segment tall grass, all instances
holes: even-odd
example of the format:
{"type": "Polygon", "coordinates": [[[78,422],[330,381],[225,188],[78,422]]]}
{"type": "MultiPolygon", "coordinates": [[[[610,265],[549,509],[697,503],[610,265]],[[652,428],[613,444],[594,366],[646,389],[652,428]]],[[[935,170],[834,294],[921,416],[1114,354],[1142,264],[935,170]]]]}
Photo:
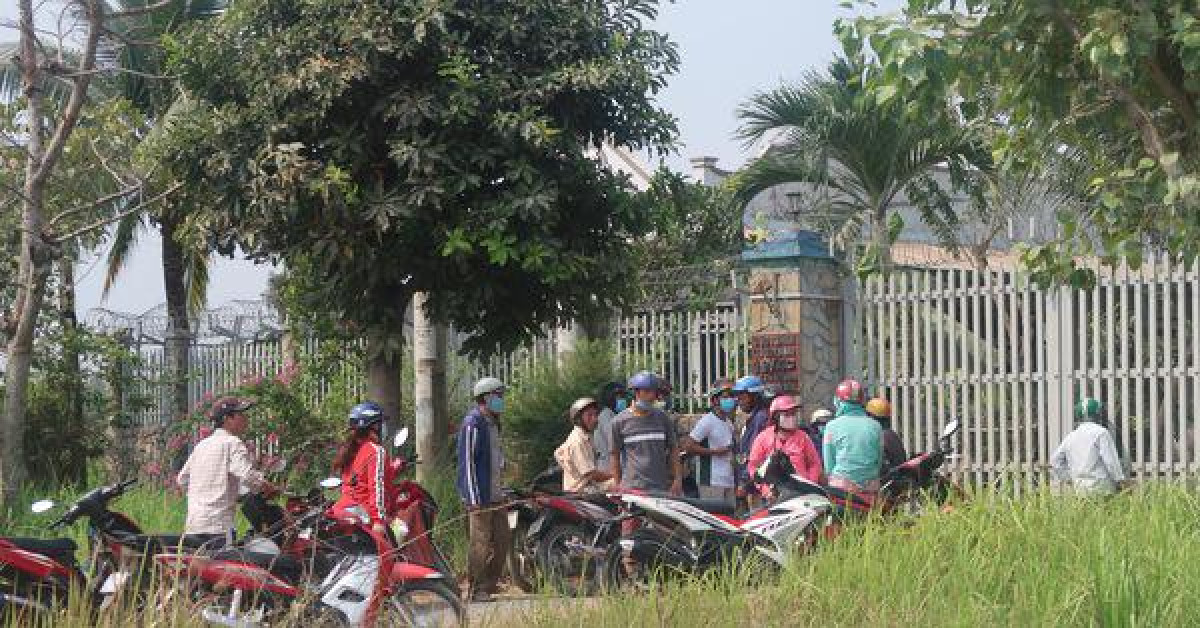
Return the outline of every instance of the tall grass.
{"type": "Polygon", "coordinates": [[[651,595],[630,595],[577,605],[516,613],[511,624],[602,626],[657,625],[800,625],[1071,626],[1194,625],[1193,597],[1200,588],[1200,571],[1192,567],[1200,557],[1200,499],[1177,487],[1158,486],[1110,500],[1088,500],[1042,496],[1020,500],[984,498],[951,512],[926,516],[909,527],[886,521],[849,527],[839,539],[798,560],[777,585],[746,589],[735,585],[731,574],[667,584],[651,595]]]}

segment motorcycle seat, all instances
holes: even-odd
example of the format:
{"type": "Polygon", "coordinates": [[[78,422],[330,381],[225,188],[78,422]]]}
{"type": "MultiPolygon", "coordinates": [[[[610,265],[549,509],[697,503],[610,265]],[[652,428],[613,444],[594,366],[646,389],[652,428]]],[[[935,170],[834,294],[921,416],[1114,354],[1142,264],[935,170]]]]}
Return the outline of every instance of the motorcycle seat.
{"type": "Polygon", "coordinates": [[[5,541],[23,550],[46,556],[64,565],[73,565],[75,552],[78,546],[72,539],[66,538],[47,539],[16,537],[0,537],[5,541]]]}
{"type": "Polygon", "coordinates": [[[214,544],[223,545],[225,541],[223,537],[211,535],[129,535],[117,540],[123,545],[139,551],[144,554],[179,551],[179,549],[188,550],[199,550],[214,544]]]}
{"type": "Polygon", "coordinates": [[[303,577],[303,566],[300,561],[290,556],[279,554],[270,554],[246,551],[236,548],[230,548],[208,553],[205,555],[216,560],[235,561],[262,567],[283,580],[293,583],[297,582],[303,577]]]}
{"type": "Polygon", "coordinates": [[[833,487],[826,486],[824,490],[836,509],[848,512],[864,512],[874,508],[874,499],[862,494],[833,487]]]}

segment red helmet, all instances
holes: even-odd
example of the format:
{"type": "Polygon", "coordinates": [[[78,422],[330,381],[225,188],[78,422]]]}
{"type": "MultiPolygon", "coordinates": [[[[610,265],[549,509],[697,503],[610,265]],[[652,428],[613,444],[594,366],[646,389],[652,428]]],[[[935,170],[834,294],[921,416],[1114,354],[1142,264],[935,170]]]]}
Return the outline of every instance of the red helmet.
{"type": "Polygon", "coordinates": [[[851,378],[847,378],[838,385],[835,392],[835,396],[839,401],[853,403],[861,405],[866,401],[866,393],[864,388],[860,382],[851,378]]]}
{"type": "Polygon", "coordinates": [[[778,413],[793,410],[799,408],[801,404],[795,400],[792,396],[786,395],[782,395],[775,398],[770,405],[769,410],[769,416],[773,417],[778,413]]]}

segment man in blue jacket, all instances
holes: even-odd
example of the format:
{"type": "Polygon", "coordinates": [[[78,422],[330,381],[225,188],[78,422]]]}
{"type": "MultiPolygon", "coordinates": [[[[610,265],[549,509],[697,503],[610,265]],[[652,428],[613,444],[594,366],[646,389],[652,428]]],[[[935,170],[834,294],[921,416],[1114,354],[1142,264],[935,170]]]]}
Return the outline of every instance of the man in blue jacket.
{"type": "Polygon", "coordinates": [[[759,376],[748,375],[740,378],[735,382],[732,392],[736,395],[738,407],[746,418],[737,446],[737,456],[735,468],[737,475],[737,498],[748,502],[746,507],[752,510],[758,503],[758,493],[745,469],[747,458],[754,441],[767,424],[769,418],[768,403],[765,399],[766,385],[759,376]]]}
{"type": "Polygon", "coordinates": [[[463,419],[457,436],[457,455],[458,459],[457,488],[468,513],[468,526],[470,543],[468,561],[468,599],[473,602],[491,601],[503,572],[511,537],[501,483],[504,460],[497,421],[504,410],[504,383],[497,378],[485,377],[475,384],[473,390],[476,405],[463,419]]]}

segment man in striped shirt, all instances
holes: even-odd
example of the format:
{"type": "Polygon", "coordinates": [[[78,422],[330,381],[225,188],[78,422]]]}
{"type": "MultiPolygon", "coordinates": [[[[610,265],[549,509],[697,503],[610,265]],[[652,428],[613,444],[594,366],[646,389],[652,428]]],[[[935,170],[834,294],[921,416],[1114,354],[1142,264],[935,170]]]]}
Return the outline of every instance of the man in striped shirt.
{"type": "Polygon", "coordinates": [[[628,388],[633,391],[635,404],[615,417],[612,429],[612,455],[610,463],[615,485],[621,488],[649,492],[669,492],[674,495],[682,495],[682,471],[675,428],[668,416],[654,404],[658,397],[658,377],[652,373],[644,371],[632,376],[628,388]]]}

